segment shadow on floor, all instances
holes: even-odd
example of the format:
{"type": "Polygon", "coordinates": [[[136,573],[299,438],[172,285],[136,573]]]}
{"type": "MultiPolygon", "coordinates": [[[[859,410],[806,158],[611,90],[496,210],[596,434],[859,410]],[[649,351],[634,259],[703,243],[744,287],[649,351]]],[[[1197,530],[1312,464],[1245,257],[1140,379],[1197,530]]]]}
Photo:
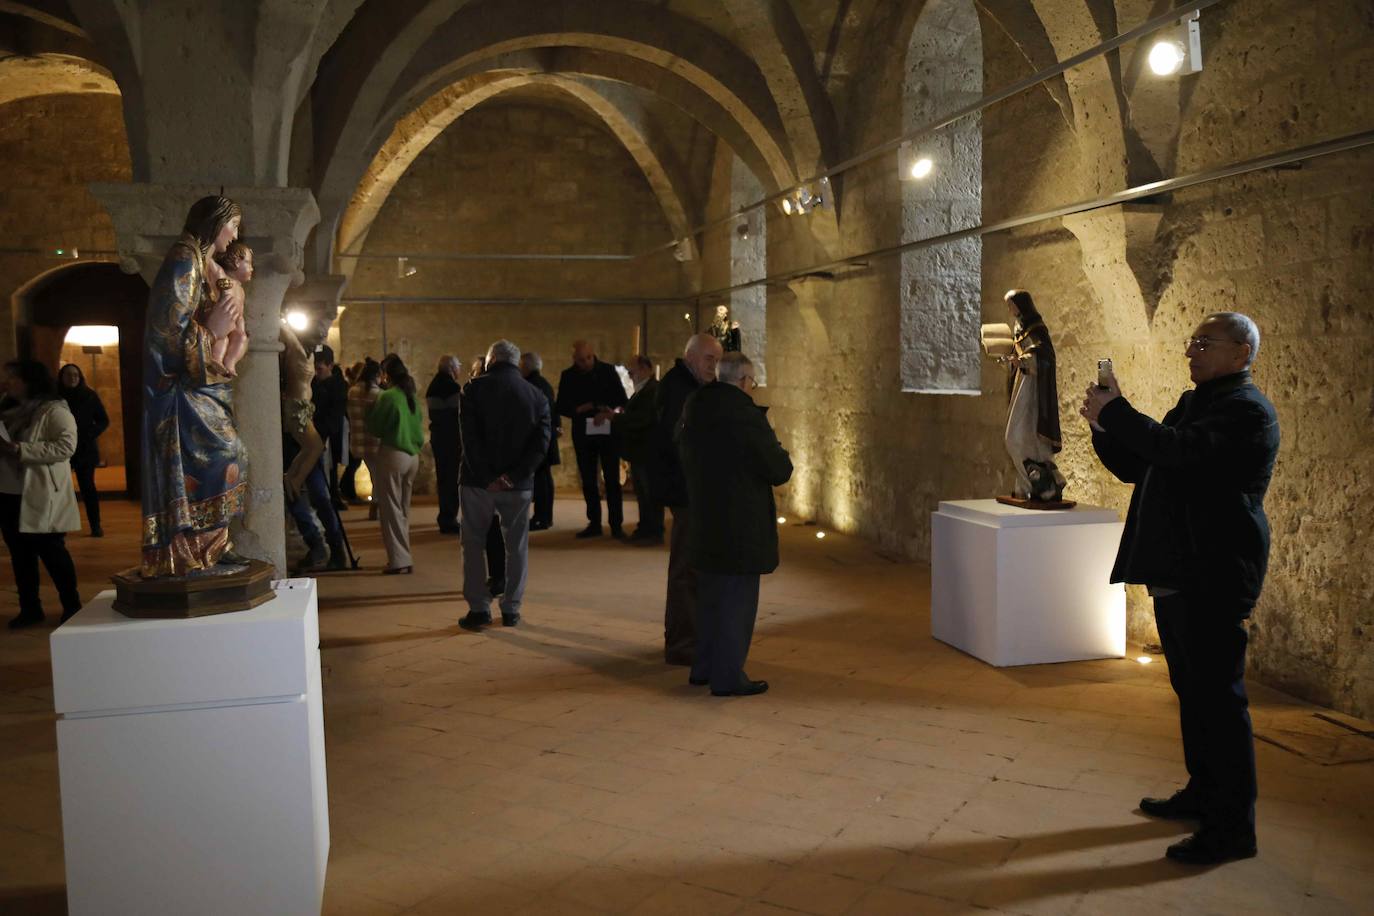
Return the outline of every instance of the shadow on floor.
{"type": "Polygon", "coordinates": [[[386,634],[344,637],[321,638],[320,649],[322,650],[428,639],[447,638],[458,635],[457,625],[451,627],[386,634]]]}
{"type": "Polygon", "coordinates": [[[26,887],[0,889],[0,911],[9,916],[57,916],[67,913],[65,886],[26,887]]]}

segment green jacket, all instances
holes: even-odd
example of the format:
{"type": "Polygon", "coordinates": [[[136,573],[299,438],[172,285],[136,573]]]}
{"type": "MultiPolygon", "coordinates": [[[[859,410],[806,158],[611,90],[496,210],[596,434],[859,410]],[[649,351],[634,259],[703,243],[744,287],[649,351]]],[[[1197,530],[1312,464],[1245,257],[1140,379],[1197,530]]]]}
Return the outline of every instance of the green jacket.
{"type": "Polygon", "coordinates": [[[733,574],[760,574],[772,572],[778,565],[778,540],[773,487],[789,481],[793,468],[790,458],[778,441],[763,411],[745,392],[735,386],[712,381],[687,397],[677,438],[688,491],[688,558],[692,567],[700,571],[733,574]]]}
{"type": "Polygon", "coordinates": [[[383,445],[414,455],[420,452],[424,442],[423,425],[417,397],[413,410],[409,404],[405,392],[398,388],[391,388],[382,392],[366,415],[366,424],[368,433],[378,438],[383,445]]]}
{"type": "Polygon", "coordinates": [[[655,401],[658,382],[655,378],[649,378],[640,390],[630,398],[622,414],[614,419],[614,429],[621,438],[622,454],[634,465],[647,465],[653,457],[652,436],[657,420],[655,401]]]}

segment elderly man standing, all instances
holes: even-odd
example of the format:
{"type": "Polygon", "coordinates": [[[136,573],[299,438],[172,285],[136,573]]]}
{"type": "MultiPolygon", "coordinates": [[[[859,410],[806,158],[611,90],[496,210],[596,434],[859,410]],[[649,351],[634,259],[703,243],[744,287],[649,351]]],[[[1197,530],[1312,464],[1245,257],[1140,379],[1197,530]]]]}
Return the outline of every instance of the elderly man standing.
{"type": "Polygon", "coordinates": [[[460,493],[465,597],[470,611],[459,623],[465,629],[478,630],[492,622],[490,606],[493,597],[488,585],[484,549],[493,518],[499,518],[505,546],[505,587],[500,603],[503,626],[517,625],[527,577],[529,518],[534,471],[545,458],[551,436],[550,413],[546,396],[522,378],[519,371],[520,349],[506,339],[494,342],[487,355],[485,372],[470,382],[462,402],[461,419],[463,458],[460,493]]]}
{"type": "Polygon", "coordinates": [[[664,538],[664,508],[651,490],[652,471],[650,463],[653,450],[653,435],[656,422],[655,399],[658,383],[654,376],[654,364],[647,355],[639,354],[630,362],[629,371],[635,390],[623,413],[614,419],[615,432],[620,437],[625,457],[629,459],[638,509],[638,524],[630,539],[632,543],[641,546],[662,545],[664,538]]]}
{"type": "Polygon", "coordinates": [[[552,527],[554,498],[555,491],[551,468],[561,463],[558,440],[561,436],[561,420],[555,408],[555,395],[551,384],[542,375],[542,359],[537,352],[530,351],[521,355],[520,370],[526,381],[544,394],[550,405],[553,426],[551,439],[546,457],[536,470],[534,478],[533,507],[530,531],[546,530],[552,527]]]}
{"type": "Polygon", "coordinates": [[[1139,808],[1148,816],[1201,821],[1197,833],[1167,848],[1167,857],[1190,864],[1212,864],[1256,855],[1255,810],[1257,787],[1253,736],[1243,675],[1248,635],[1245,623],[1259,597],[1267,565],[1270,533],[1262,502],[1271,478],[1279,444],[1279,423],[1273,406],[1254,385],[1249,371],[1260,347],[1260,332],[1252,320],[1236,312],[1209,314],[1187,341],[1186,355],[1194,388],[1158,423],[1133,409],[1112,377],[1106,387],[1089,387],[1081,412],[1093,427],[1093,446],[1107,470],[1134,488],[1112,581],[1146,585],[1154,599],[1156,622],[1178,703],[1188,784],[1168,799],[1142,798],[1139,808]]]}
{"type": "Polygon", "coordinates": [[[670,541],[665,612],[665,661],[672,665],[693,665],[696,642],[695,620],[697,601],[696,576],[689,563],[687,546],[690,522],[687,510],[688,495],[676,443],[676,433],[686,400],[698,388],[715,380],[717,365],[723,351],[720,342],[710,334],[700,333],[689,339],[682,358],[665,374],[657,389],[655,403],[657,422],[654,430],[651,478],[652,490],[660,503],[672,509],[673,523],[670,541]]]}
{"type": "Polygon", "coordinates": [[[688,494],[690,522],[688,549],[690,562],[697,575],[697,648],[689,681],[694,685],[708,684],[714,696],[751,696],[768,690],[767,681],[749,679],[743,671],[756,619],[761,574],[771,573],[778,565],[778,538],[773,487],[786,483],[794,470],[787,452],[781,447],[761,407],[755,406],[750,393],[755,386],[752,362],[740,352],[730,352],[721,357],[715,382],[705,385],[688,398],[683,413],[679,443],[688,494]]]}
{"type": "Polygon", "coordinates": [[[574,342],[572,366],[561,373],[556,402],[558,413],[571,419],[572,439],[583,489],[588,525],[576,535],[579,539],[602,536],[600,497],[597,484],[598,463],[604,479],[608,518],[612,536],[623,539],[622,490],[619,475],[620,452],[618,438],[613,433],[611,419],[627,402],[626,392],[614,367],[597,359],[593,346],[583,339],[574,342]]]}
{"type": "Polygon", "coordinates": [[[461,363],[455,355],[445,355],[440,358],[435,374],[426,391],[426,405],[430,423],[430,440],[434,458],[438,499],[437,525],[442,534],[460,534],[458,487],[461,453],[459,422],[461,394],[461,363]]]}

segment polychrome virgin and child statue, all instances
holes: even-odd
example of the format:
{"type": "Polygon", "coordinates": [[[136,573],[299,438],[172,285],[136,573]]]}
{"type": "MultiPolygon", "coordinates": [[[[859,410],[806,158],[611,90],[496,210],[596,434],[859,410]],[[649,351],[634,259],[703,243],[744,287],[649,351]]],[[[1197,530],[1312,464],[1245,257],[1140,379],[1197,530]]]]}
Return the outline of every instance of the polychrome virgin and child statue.
{"type": "Polygon", "coordinates": [[[227,198],[211,196],[198,200],[190,209],[181,237],[171,246],[150,289],[145,335],[141,574],[146,578],[183,576],[222,565],[244,562],[231,551],[229,523],[244,512],[248,492],[246,456],[234,423],[230,376],[219,358],[230,335],[241,333],[244,301],[241,288],[227,282],[214,257],[223,254],[237,237],[242,216],[241,207],[227,198]]]}

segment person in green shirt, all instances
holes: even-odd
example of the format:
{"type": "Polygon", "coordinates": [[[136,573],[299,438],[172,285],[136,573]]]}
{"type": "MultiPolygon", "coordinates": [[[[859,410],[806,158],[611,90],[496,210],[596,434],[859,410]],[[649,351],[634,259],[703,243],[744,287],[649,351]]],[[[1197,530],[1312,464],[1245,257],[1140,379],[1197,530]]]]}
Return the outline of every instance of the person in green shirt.
{"type": "Polygon", "coordinates": [[[382,377],[385,389],[366,414],[367,432],[380,440],[374,485],[374,502],[378,504],[382,536],[388,559],[384,574],[411,574],[413,566],[409,537],[409,514],[412,492],[419,465],[418,456],[424,442],[422,419],[416,394],[416,383],[399,355],[389,354],[382,362],[382,377]]]}

